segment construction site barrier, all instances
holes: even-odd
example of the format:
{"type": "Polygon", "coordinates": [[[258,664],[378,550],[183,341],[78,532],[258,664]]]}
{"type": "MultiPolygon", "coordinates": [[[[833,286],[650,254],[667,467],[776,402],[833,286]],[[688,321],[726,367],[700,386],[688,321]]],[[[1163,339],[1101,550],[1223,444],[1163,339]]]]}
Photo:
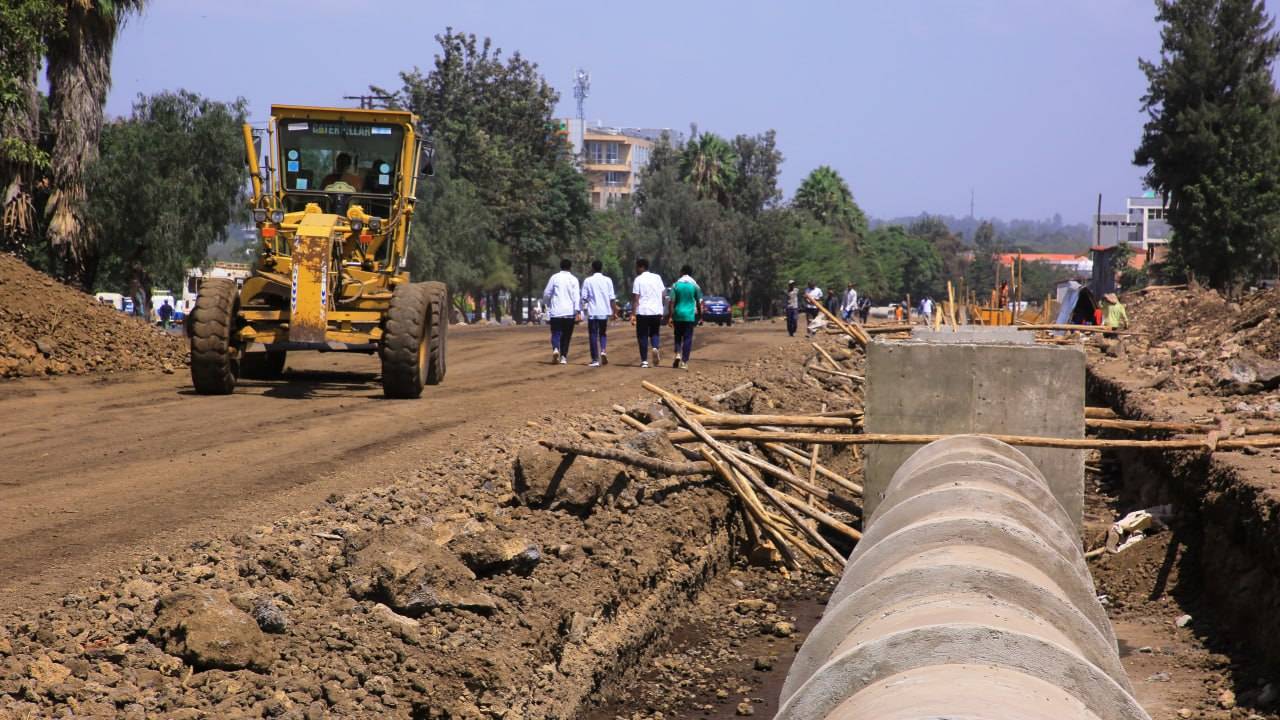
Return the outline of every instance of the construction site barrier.
{"type": "Polygon", "coordinates": [[[991,439],[959,435],[935,442],[918,450],[897,470],[848,563],[823,617],[805,641],[784,684],[777,720],[859,719],[898,720],[945,717],[1034,720],[1106,719],[1151,720],[1135,699],[1120,660],[1112,627],[1096,595],[1074,526],[1037,468],[1018,449],[991,439]]]}

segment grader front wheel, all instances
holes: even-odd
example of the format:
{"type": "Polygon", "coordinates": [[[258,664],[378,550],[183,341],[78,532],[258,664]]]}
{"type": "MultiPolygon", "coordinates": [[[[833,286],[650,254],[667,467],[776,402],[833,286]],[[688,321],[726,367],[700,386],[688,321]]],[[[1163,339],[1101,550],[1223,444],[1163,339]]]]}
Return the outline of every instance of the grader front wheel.
{"type": "Polygon", "coordinates": [[[229,394],[234,390],[238,372],[238,362],[231,342],[239,290],[233,280],[213,277],[202,282],[188,325],[191,353],[190,369],[195,392],[205,395],[229,394]]]}
{"type": "Polygon", "coordinates": [[[448,323],[448,302],[447,287],[443,282],[432,282],[423,283],[428,288],[430,313],[427,340],[427,366],[426,385],[438,385],[443,381],[446,370],[446,347],[448,323]]]}
{"type": "Polygon", "coordinates": [[[425,385],[438,383],[443,376],[443,328],[436,327],[442,318],[438,310],[439,288],[444,287],[440,283],[413,283],[396,286],[384,324],[380,353],[382,364],[382,382],[385,396],[389,398],[410,399],[419,397],[425,385]],[[433,364],[433,355],[439,360],[433,364]]]}

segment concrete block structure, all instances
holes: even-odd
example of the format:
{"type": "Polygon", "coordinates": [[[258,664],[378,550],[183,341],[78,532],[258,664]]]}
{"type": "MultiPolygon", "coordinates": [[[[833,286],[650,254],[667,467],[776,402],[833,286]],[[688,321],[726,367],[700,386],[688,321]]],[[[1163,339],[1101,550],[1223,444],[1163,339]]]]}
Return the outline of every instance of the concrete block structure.
{"type": "MultiPolygon", "coordinates": [[[[1074,438],[1084,437],[1085,355],[1079,348],[993,341],[982,336],[998,329],[964,329],[954,335],[968,335],[970,341],[945,344],[932,337],[928,341],[874,342],[868,347],[866,400],[864,424],[867,433],[928,434],[956,434],[979,433],[1074,438]]],[[[1083,511],[1084,451],[1027,447],[1026,454],[1047,479],[1050,489],[1076,527],[1081,527],[1083,511]]],[[[869,447],[866,455],[864,509],[869,518],[878,507],[896,470],[920,445],[880,445],[869,447]]]]}
{"type": "Polygon", "coordinates": [[[922,720],[926,718],[987,718],[991,720],[1151,720],[1135,699],[1120,661],[1114,633],[1096,594],[1079,542],[1076,522],[1057,500],[1046,479],[1025,453],[991,439],[956,435],[923,447],[897,468],[846,567],[822,619],[803,644],[783,686],[777,720],[922,720]]]}

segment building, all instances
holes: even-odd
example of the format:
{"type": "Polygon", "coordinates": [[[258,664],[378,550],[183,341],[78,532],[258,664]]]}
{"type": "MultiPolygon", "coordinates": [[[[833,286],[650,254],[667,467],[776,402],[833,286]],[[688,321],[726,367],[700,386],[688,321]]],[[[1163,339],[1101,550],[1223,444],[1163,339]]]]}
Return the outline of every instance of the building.
{"type": "MultiPolygon", "coordinates": [[[[647,128],[623,128],[584,124],[575,117],[561,121],[566,129],[570,145],[588,182],[592,206],[600,210],[634,193],[638,187],[640,173],[647,164],[653,147],[662,134],[671,132],[665,129],[647,128]]],[[[679,143],[679,136],[674,136],[672,141],[679,143]]]]}
{"type": "Polygon", "coordinates": [[[1171,229],[1167,221],[1168,204],[1166,198],[1157,196],[1154,192],[1148,192],[1140,196],[1126,198],[1126,213],[1104,213],[1094,217],[1093,247],[1110,247],[1125,242],[1139,255],[1150,256],[1155,248],[1167,245],[1171,237],[1171,229]]]}
{"type": "Polygon", "coordinates": [[[1024,263],[1040,262],[1069,269],[1073,272],[1082,275],[1088,275],[1092,273],[1093,267],[1093,260],[1087,255],[1048,253],[1006,253],[998,256],[999,263],[1006,268],[1011,268],[1020,256],[1024,263]]]}

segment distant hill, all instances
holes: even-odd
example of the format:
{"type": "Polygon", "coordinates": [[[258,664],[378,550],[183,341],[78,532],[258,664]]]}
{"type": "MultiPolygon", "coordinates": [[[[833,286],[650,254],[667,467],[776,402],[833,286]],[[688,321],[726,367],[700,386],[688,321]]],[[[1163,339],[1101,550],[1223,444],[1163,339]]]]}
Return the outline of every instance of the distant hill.
{"type": "MultiPolygon", "coordinates": [[[[1090,226],[1084,223],[1064,224],[1060,215],[1055,215],[1052,219],[1040,220],[960,217],[937,215],[948,227],[950,231],[961,236],[965,244],[969,245],[979,225],[985,221],[991,221],[1002,244],[1011,249],[1020,248],[1027,251],[1051,253],[1085,253],[1090,245],[1090,226]]],[[[873,228],[885,225],[898,225],[907,226],[929,214],[921,213],[920,215],[887,219],[872,218],[869,225],[873,228]]]]}

